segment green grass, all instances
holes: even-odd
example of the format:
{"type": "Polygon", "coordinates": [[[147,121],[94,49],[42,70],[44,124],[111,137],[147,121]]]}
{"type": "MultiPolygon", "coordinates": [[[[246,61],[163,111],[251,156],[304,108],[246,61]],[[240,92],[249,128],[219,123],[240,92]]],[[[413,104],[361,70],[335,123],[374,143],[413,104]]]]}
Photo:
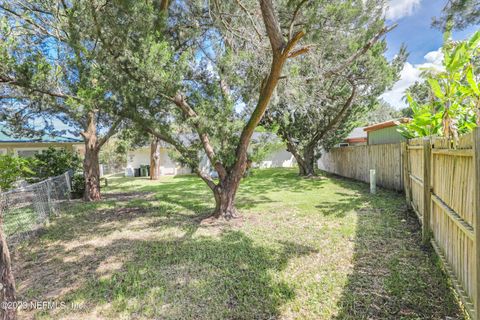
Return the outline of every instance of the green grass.
{"type": "Polygon", "coordinates": [[[243,217],[229,222],[206,223],[201,220],[213,209],[212,194],[199,179],[193,176],[167,177],[157,182],[139,178],[111,178],[103,201],[96,203],[79,203],[71,205],[69,213],[54,219],[40,239],[18,250],[15,261],[19,299],[56,300],[75,304],[82,307],[40,311],[22,311],[22,316],[44,319],[354,319],[443,319],[447,316],[463,320],[463,313],[431,250],[422,248],[419,227],[414,217],[406,211],[402,195],[382,190],[372,197],[365,184],[329,176],[316,179],[298,178],[295,170],[268,169],[257,171],[242,183],[236,202],[243,217]]]}

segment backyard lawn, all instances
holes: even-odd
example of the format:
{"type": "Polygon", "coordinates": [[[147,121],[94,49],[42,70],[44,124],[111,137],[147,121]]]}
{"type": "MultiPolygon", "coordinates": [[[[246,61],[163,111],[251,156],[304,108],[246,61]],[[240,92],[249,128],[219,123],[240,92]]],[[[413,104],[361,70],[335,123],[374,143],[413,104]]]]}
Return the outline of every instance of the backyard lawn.
{"type": "Polygon", "coordinates": [[[14,270],[17,280],[18,300],[38,300],[67,301],[67,308],[39,311],[21,311],[18,318],[61,319],[401,319],[463,319],[462,311],[436,259],[429,249],[421,246],[419,227],[413,215],[406,211],[402,195],[381,190],[373,197],[365,184],[330,176],[313,179],[297,178],[296,170],[269,169],[256,171],[242,183],[237,201],[242,217],[229,222],[206,222],[201,220],[213,209],[212,195],[200,179],[194,176],[166,177],[156,182],[140,178],[112,178],[101,202],[93,203],[72,202],[68,212],[54,218],[40,238],[18,248],[14,254],[14,270]]]}

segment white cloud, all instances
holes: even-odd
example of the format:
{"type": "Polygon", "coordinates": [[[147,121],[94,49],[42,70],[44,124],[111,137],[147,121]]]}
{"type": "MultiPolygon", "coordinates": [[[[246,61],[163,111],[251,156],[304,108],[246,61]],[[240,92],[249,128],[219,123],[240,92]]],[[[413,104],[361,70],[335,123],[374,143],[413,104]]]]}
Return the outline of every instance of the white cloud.
{"type": "Polygon", "coordinates": [[[407,106],[403,98],[405,94],[405,90],[417,81],[424,81],[420,76],[421,72],[425,69],[429,69],[442,70],[442,66],[443,54],[439,48],[438,50],[429,52],[424,56],[425,62],[420,64],[413,65],[407,62],[405,64],[400,74],[400,80],[395,83],[391,90],[388,91],[379,97],[381,98],[397,109],[403,108],[407,106]]]}
{"type": "Polygon", "coordinates": [[[414,12],[420,5],[421,0],[388,0],[388,6],[385,17],[390,20],[397,20],[403,17],[412,15],[414,12]]]}

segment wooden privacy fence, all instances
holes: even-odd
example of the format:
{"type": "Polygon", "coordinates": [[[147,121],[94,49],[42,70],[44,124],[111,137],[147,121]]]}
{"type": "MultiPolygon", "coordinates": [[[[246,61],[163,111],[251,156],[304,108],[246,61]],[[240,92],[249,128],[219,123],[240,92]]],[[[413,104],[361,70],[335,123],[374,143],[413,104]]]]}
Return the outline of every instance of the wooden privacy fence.
{"type": "Polygon", "coordinates": [[[453,141],[438,137],[412,139],[405,143],[334,148],[319,160],[319,168],[323,170],[354,179],[369,182],[369,169],[376,169],[377,185],[394,190],[405,190],[406,201],[416,214],[422,225],[422,238],[425,243],[431,243],[443,263],[456,289],[472,319],[480,320],[480,148],[480,127],[473,132],[460,137],[454,146],[453,141]]]}
{"type": "Polygon", "coordinates": [[[370,169],[375,169],[376,173],[377,185],[402,192],[404,188],[403,183],[402,149],[400,143],[396,144],[366,145],[360,146],[344,147],[334,148],[320,158],[318,163],[319,169],[346,177],[366,182],[369,182],[369,173],[370,169]]]}
{"type": "Polygon", "coordinates": [[[412,139],[403,145],[405,190],[407,202],[416,213],[422,225],[422,236],[424,242],[430,242],[444,264],[466,308],[473,319],[480,319],[480,220],[478,216],[480,205],[480,130],[476,129],[473,133],[461,137],[454,149],[452,141],[442,138],[434,137],[422,139],[412,139]]]}

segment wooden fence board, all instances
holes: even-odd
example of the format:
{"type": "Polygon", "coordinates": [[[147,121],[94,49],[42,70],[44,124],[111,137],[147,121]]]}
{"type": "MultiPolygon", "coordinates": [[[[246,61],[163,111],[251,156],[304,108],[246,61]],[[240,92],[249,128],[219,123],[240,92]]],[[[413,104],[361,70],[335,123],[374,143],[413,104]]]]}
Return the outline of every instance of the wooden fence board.
{"type": "Polygon", "coordinates": [[[369,182],[369,169],[376,169],[377,185],[396,190],[404,190],[408,204],[417,215],[423,229],[423,240],[431,242],[441,259],[472,319],[480,320],[480,220],[478,216],[480,212],[480,129],[476,128],[473,133],[461,136],[456,141],[440,137],[435,137],[411,139],[404,144],[373,145],[354,147],[335,148],[321,158],[319,162],[319,168],[332,173],[362,181],[369,182]]]}
{"type": "Polygon", "coordinates": [[[402,155],[401,144],[384,144],[382,145],[370,145],[334,148],[330,152],[323,154],[318,163],[320,169],[342,176],[366,182],[369,182],[369,169],[376,169],[377,185],[394,190],[403,191],[403,178],[402,155]]]}

